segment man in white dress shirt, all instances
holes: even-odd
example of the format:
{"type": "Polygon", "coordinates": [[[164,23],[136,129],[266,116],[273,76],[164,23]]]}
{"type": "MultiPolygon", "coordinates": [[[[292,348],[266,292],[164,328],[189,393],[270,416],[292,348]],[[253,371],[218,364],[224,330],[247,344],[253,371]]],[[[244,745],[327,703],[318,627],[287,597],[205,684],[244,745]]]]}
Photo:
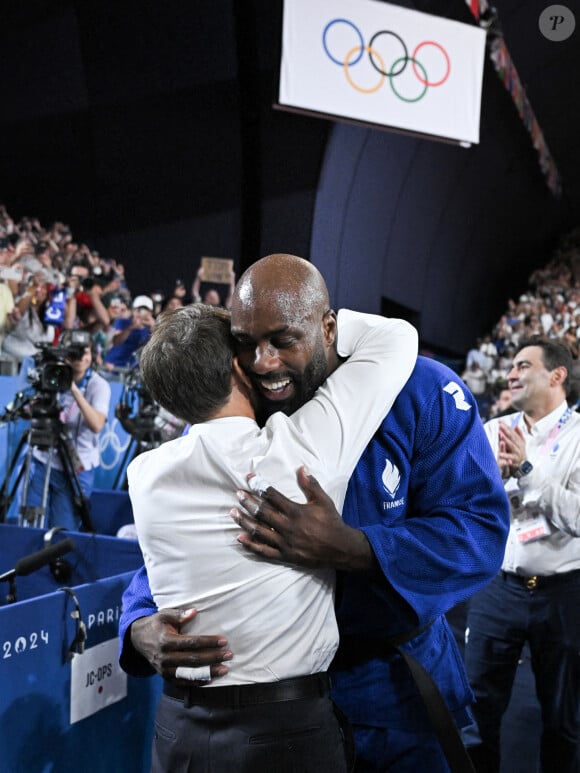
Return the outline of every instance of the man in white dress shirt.
{"type": "Polygon", "coordinates": [[[470,750],[478,771],[487,773],[500,770],[500,730],[502,717],[508,705],[518,662],[525,642],[529,644],[538,700],[542,709],[541,771],[577,771],[580,730],[580,616],[577,605],[580,597],[580,417],[566,402],[573,362],[571,353],[562,343],[534,336],[520,343],[507,378],[512,397],[513,414],[486,422],[485,429],[500,466],[511,508],[510,530],[501,571],[493,581],[470,601],[467,623],[466,668],[476,699],[473,709],[482,741],[470,750]]]}
{"type": "MultiPolygon", "coordinates": [[[[255,420],[252,386],[234,356],[227,312],[202,305],[191,305],[162,318],[139,359],[144,383],[152,397],[174,415],[193,425],[187,435],[135,458],[128,470],[129,489],[139,538],[156,607],[193,608],[204,614],[183,626],[183,633],[224,634],[236,653],[218,686],[184,687],[166,681],[157,714],[153,758],[153,771],[208,770],[346,771],[340,728],[330,701],[325,673],[339,643],[333,604],[334,571],[327,569],[306,569],[263,562],[248,554],[235,539],[241,532],[230,516],[236,491],[245,487],[247,470],[255,472],[257,481],[273,482],[292,498],[305,501],[295,476],[302,464],[324,485],[340,511],[350,476],[362,452],[410,374],[417,352],[417,334],[408,323],[341,310],[337,316],[329,309],[327,287],[315,267],[303,259],[283,257],[280,270],[292,271],[296,287],[311,287],[308,294],[277,292],[271,302],[285,308],[292,299],[294,323],[279,332],[280,346],[301,347],[312,366],[301,386],[310,400],[291,416],[275,412],[261,429],[255,420]],[[314,386],[332,362],[335,368],[340,358],[348,358],[315,393],[314,386]],[[306,318],[320,320],[311,339],[301,332],[306,318]]],[[[264,383],[263,388],[284,397],[291,380],[280,377],[276,383],[264,383]]],[[[181,669],[177,677],[199,679],[198,669],[181,669]]]]}

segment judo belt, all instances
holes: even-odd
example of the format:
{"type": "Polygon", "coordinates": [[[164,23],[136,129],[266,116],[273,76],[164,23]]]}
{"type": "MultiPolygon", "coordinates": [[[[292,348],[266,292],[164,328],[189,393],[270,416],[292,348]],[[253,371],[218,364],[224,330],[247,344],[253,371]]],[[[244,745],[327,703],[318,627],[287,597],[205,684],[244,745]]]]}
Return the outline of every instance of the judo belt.
{"type": "Polygon", "coordinates": [[[340,639],[340,645],[331,667],[338,670],[352,667],[374,658],[387,658],[394,650],[402,657],[409,669],[426,710],[430,723],[443,751],[452,773],[475,773],[475,769],[466,750],[454,719],[439,689],[430,675],[421,663],[403,649],[401,645],[414,639],[429,628],[432,622],[409,633],[387,638],[345,637],[340,639]]]}
{"type": "Polygon", "coordinates": [[[283,702],[321,697],[328,695],[330,686],[330,678],[325,672],[306,676],[281,680],[276,682],[258,683],[217,687],[204,687],[184,686],[165,680],[163,687],[164,694],[174,699],[184,702],[185,709],[195,704],[215,708],[234,708],[262,704],[283,702]]]}

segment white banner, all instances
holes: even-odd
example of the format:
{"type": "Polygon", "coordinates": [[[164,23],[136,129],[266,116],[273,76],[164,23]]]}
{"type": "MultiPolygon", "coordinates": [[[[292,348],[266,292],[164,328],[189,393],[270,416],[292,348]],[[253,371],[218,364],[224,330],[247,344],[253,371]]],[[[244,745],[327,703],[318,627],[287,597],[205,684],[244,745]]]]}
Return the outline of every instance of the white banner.
{"type": "Polygon", "coordinates": [[[82,655],[75,654],[71,664],[71,689],[70,722],[72,724],[94,714],[107,706],[124,699],[127,695],[127,674],[122,671],[118,663],[119,639],[114,638],[90,648],[86,649],[82,655]]]}
{"type": "Polygon", "coordinates": [[[478,143],[486,33],[478,27],[372,0],[284,0],[282,53],[279,101],[280,105],[339,118],[401,129],[466,143],[478,143]]]}

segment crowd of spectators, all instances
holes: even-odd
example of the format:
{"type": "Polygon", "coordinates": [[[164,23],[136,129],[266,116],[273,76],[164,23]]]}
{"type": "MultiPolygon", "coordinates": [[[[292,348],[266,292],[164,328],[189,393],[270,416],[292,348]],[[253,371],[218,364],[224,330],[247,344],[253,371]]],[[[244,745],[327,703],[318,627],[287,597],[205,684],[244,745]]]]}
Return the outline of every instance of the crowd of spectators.
{"type": "MultiPolygon", "coordinates": [[[[236,277],[232,271],[229,285],[222,285],[223,293],[203,281],[203,269],[199,268],[189,287],[180,279],[176,279],[167,292],[156,289],[145,295],[132,295],[122,263],[103,256],[85,244],[75,241],[68,225],[60,221],[44,228],[36,218],[13,219],[4,205],[0,205],[0,362],[2,373],[16,373],[24,359],[36,353],[38,342],[57,344],[64,329],[86,329],[92,334],[95,363],[114,378],[137,365],[136,352],[147,341],[158,313],[193,301],[229,307],[236,277]]],[[[580,231],[579,227],[565,236],[545,267],[534,271],[529,277],[527,290],[516,300],[510,299],[504,312],[489,334],[483,336],[467,354],[461,376],[478,401],[482,418],[487,419],[505,409],[505,377],[518,342],[535,333],[563,341],[569,346],[575,359],[580,356],[580,231]]]]}
{"type": "Polygon", "coordinates": [[[199,269],[189,288],[178,278],[167,292],[155,289],[148,294],[133,296],[127,281],[123,264],[114,259],[102,256],[88,245],[75,240],[69,226],[59,221],[45,228],[36,218],[24,217],[17,220],[10,215],[6,207],[0,204],[0,361],[2,374],[16,374],[24,360],[38,352],[37,343],[57,345],[65,329],[84,329],[92,334],[94,363],[113,378],[137,365],[136,352],[148,339],[157,315],[163,310],[202,300],[213,305],[229,306],[235,279],[233,271],[229,285],[223,285],[223,293],[203,282],[203,269],[199,269]]]}
{"type": "Polygon", "coordinates": [[[535,270],[529,277],[526,290],[517,300],[509,299],[505,310],[489,334],[483,336],[467,354],[461,376],[476,398],[483,419],[492,418],[507,409],[506,378],[516,348],[520,341],[536,334],[561,341],[570,348],[577,367],[572,376],[572,392],[569,398],[571,404],[576,403],[580,396],[579,382],[580,378],[580,228],[576,228],[563,238],[544,268],[535,270]]]}

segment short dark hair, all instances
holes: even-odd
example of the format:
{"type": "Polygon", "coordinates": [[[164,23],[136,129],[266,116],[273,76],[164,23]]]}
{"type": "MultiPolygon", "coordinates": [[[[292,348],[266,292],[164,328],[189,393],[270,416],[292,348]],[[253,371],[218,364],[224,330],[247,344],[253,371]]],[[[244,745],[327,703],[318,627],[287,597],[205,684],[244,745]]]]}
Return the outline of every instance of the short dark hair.
{"type": "Polygon", "coordinates": [[[542,351],[542,358],[544,365],[548,371],[553,370],[558,367],[565,367],[567,371],[567,376],[563,383],[564,388],[568,390],[570,386],[573,362],[573,357],[570,348],[559,341],[536,335],[521,340],[518,345],[515,354],[519,353],[522,349],[531,346],[539,347],[542,351]]]}
{"type": "Polygon", "coordinates": [[[140,354],[139,365],[144,386],[154,400],[174,416],[191,424],[207,421],[226,403],[231,393],[232,365],[234,350],[230,327],[230,313],[224,309],[203,304],[192,304],[159,315],[151,337],[140,354]]]}

